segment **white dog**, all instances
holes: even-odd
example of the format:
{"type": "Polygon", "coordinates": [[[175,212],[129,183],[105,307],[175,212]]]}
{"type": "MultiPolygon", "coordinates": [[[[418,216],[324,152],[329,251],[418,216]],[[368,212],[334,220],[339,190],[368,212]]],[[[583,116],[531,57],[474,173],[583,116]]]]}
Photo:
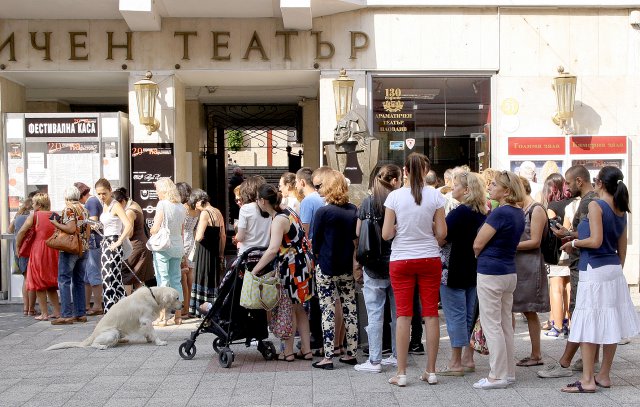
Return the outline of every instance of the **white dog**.
{"type": "Polygon", "coordinates": [[[98,323],[91,336],[81,342],[66,342],[50,346],[47,350],[52,350],[76,347],[94,347],[98,349],[105,349],[120,342],[128,342],[129,338],[145,338],[147,342],[153,342],[160,347],[168,343],[158,338],[152,324],[162,309],[177,310],[182,309],[182,303],[179,299],[179,295],[176,289],[168,287],[140,287],[131,295],[124,298],[110,308],[108,312],[98,323]]]}

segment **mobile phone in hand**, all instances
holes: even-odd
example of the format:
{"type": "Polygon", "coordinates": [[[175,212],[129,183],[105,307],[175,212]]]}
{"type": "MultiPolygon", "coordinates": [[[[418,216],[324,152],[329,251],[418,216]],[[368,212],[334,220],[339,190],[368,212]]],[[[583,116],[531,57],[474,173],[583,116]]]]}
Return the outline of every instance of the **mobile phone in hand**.
{"type": "Polygon", "coordinates": [[[54,212],[53,212],[49,218],[50,220],[54,220],[59,221],[60,219],[60,215],[54,212]]]}

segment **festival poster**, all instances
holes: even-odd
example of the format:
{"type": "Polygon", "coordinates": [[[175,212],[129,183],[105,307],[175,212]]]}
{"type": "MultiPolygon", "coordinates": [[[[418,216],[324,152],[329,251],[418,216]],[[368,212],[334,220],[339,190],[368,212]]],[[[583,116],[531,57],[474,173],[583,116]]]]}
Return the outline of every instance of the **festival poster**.
{"type": "Polygon", "coordinates": [[[131,172],[132,176],[131,185],[131,198],[141,206],[146,223],[149,228],[153,226],[153,219],[155,215],[155,209],[158,202],[158,198],[154,184],[159,178],[166,177],[175,181],[174,172],[174,167],[173,143],[131,143],[131,172]]]}

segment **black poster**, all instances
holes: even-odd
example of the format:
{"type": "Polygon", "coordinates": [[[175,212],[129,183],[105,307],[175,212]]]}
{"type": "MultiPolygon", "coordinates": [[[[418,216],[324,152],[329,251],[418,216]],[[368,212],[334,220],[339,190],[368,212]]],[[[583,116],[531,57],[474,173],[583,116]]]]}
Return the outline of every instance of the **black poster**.
{"type": "Polygon", "coordinates": [[[94,117],[90,118],[31,118],[27,117],[25,120],[25,129],[26,137],[98,137],[98,118],[94,117]]]}
{"type": "Polygon", "coordinates": [[[152,226],[155,213],[155,208],[158,202],[158,198],[154,183],[160,178],[165,177],[169,178],[175,182],[174,175],[174,164],[173,143],[131,143],[131,170],[132,174],[131,187],[131,198],[141,206],[146,223],[148,227],[152,226]]]}

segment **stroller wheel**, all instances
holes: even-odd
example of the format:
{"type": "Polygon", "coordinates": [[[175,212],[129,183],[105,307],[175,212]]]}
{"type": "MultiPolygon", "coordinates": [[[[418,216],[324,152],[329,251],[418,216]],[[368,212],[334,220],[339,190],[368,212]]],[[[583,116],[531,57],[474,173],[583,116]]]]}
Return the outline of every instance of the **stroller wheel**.
{"type": "Polygon", "coordinates": [[[186,360],[192,360],[196,353],[196,348],[195,344],[190,344],[187,340],[187,342],[182,343],[179,348],[179,353],[182,358],[186,360]]]}
{"type": "Polygon", "coordinates": [[[274,344],[270,341],[264,341],[263,344],[263,349],[261,349],[261,351],[262,355],[265,360],[274,360],[277,356],[276,348],[275,348],[274,344]]]}
{"type": "Polygon", "coordinates": [[[214,350],[216,353],[220,353],[220,349],[222,348],[224,344],[221,338],[217,337],[213,340],[212,346],[214,350]]]}
{"type": "Polygon", "coordinates": [[[220,366],[224,368],[229,368],[231,365],[233,361],[234,357],[233,352],[227,347],[225,347],[219,352],[218,357],[220,366]]]}

